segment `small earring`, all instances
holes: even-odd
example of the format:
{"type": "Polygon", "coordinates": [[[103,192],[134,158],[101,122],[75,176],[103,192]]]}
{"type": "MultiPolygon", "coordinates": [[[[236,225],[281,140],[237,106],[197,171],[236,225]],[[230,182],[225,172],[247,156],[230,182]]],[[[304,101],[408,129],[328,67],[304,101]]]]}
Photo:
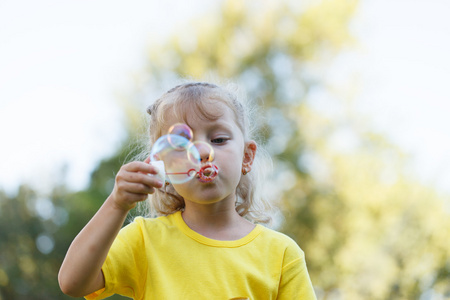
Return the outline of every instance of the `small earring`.
{"type": "Polygon", "coordinates": [[[244,168],[242,171],[242,173],[244,176],[248,174],[248,172],[247,168],[244,168]]]}

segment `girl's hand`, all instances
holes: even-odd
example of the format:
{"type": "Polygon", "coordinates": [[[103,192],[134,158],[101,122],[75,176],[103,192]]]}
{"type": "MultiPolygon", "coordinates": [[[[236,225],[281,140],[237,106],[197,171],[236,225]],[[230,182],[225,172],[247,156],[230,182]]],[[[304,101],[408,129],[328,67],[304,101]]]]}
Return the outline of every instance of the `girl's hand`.
{"type": "Polygon", "coordinates": [[[135,207],[136,203],[147,199],[148,195],[154,193],[156,188],[160,188],[163,186],[163,182],[155,176],[149,176],[150,173],[154,175],[158,173],[158,169],[151,165],[150,165],[147,160],[143,162],[136,161],[123,165],[116,176],[114,189],[106,201],[111,201],[114,206],[115,207],[122,210],[127,211],[135,207]]]}

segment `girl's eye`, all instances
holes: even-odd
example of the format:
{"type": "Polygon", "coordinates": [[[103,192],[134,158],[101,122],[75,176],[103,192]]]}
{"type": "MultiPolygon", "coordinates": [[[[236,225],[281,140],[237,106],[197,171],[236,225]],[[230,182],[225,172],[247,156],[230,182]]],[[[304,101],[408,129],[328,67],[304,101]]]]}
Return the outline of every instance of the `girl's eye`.
{"type": "Polygon", "coordinates": [[[221,144],[225,143],[228,139],[224,138],[214,138],[216,139],[212,139],[211,142],[215,144],[221,144]]]}

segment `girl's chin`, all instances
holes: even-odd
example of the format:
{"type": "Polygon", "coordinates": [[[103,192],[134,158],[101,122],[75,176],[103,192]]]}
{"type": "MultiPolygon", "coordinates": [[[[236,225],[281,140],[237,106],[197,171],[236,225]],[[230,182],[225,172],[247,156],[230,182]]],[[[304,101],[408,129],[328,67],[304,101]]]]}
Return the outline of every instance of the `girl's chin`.
{"type": "Polygon", "coordinates": [[[195,200],[187,200],[187,201],[197,204],[204,205],[208,205],[217,203],[222,201],[223,199],[216,200],[206,199],[197,199],[195,200]]]}
{"type": "Polygon", "coordinates": [[[210,179],[206,179],[202,178],[201,179],[200,177],[196,179],[201,183],[206,183],[204,184],[213,183],[215,180],[215,178],[210,179]]]}
{"type": "Polygon", "coordinates": [[[184,197],[185,201],[185,202],[189,202],[197,204],[206,205],[219,203],[223,201],[226,201],[227,198],[221,193],[217,193],[217,191],[208,190],[204,190],[203,192],[196,194],[191,194],[190,197],[184,197]]]}

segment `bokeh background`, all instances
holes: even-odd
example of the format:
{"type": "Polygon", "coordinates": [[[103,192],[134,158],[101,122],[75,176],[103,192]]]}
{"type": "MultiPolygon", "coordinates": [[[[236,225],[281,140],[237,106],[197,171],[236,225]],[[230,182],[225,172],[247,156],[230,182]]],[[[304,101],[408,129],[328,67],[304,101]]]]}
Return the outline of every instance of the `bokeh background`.
{"type": "Polygon", "coordinates": [[[134,152],[145,131],[145,107],[182,78],[223,80],[230,79],[238,83],[262,111],[260,120],[262,141],[274,159],[275,169],[269,190],[282,213],[273,226],[294,238],[305,251],[310,274],[319,299],[450,299],[450,117],[450,90],[448,86],[450,71],[450,21],[447,17],[450,5],[447,0],[413,1],[362,0],[254,1],[221,0],[113,1],[0,0],[0,299],[70,299],[59,292],[57,272],[70,242],[111,192],[115,173],[134,152]]]}

